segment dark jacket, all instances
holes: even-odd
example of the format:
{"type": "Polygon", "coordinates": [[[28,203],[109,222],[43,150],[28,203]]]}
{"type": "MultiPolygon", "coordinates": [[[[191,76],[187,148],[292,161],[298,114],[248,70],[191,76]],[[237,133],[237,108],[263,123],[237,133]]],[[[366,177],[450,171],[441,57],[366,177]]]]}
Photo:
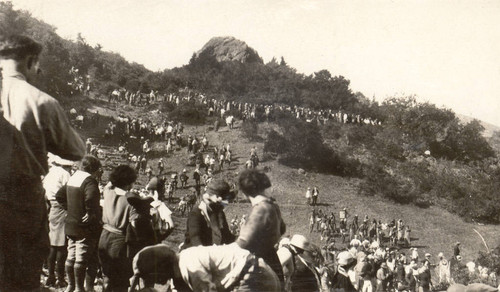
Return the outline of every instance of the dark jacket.
{"type": "MultiPolygon", "coordinates": [[[[210,224],[206,219],[199,208],[194,208],[188,216],[187,223],[187,228],[185,236],[185,240],[183,248],[187,248],[193,246],[209,246],[215,243],[212,238],[212,228],[210,224]]],[[[234,242],[235,236],[231,232],[228,225],[224,212],[222,210],[217,214],[220,221],[221,244],[226,244],[234,242]]]]}
{"type": "Polygon", "coordinates": [[[56,195],[56,201],[64,207],[67,211],[67,216],[65,222],[65,231],[66,235],[77,238],[86,238],[91,237],[98,238],[101,230],[101,222],[102,214],[100,206],[100,193],[97,180],[84,171],[76,171],[70,178],[67,184],[60,189],[56,195]],[[88,220],[83,223],[83,217],[88,214],[88,220]]]}

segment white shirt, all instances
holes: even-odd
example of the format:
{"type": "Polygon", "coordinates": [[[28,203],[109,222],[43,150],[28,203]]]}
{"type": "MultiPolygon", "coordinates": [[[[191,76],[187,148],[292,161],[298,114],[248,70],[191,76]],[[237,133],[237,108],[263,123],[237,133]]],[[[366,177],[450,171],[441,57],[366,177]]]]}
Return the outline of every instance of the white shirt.
{"type": "Polygon", "coordinates": [[[50,167],[48,174],[45,177],[43,181],[43,186],[46,192],[46,196],[48,200],[55,200],[55,196],[57,192],[62,187],[67,183],[70,177],[70,173],[60,166],[54,165],[50,167]]]}

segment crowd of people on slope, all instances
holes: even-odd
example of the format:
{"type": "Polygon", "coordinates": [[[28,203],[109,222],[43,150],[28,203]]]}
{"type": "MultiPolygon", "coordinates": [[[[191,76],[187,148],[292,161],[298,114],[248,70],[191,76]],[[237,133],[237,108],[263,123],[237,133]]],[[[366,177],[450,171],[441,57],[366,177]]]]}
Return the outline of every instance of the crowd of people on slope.
{"type": "Polygon", "coordinates": [[[347,219],[349,215],[345,206],[343,209],[339,211],[338,223],[337,225],[336,217],[334,212],[323,211],[323,209],[312,209],[309,219],[309,229],[310,233],[314,231],[319,233],[321,240],[329,241],[336,236],[340,236],[343,244],[347,240],[351,240],[355,238],[362,240],[366,239],[371,240],[387,240],[390,246],[410,247],[411,243],[411,228],[406,224],[404,224],[402,219],[392,221],[388,223],[382,223],[382,221],[374,218],[371,221],[366,214],[362,222],[359,219],[358,214],[354,215],[349,223],[347,219]]]}
{"type": "MultiPolygon", "coordinates": [[[[380,125],[381,121],[374,118],[348,112],[338,109],[327,109],[315,110],[304,106],[279,104],[258,104],[209,98],[205,94],[183,89],[176,93],[160,93],[151,89],[151,93],[134,92],[124,89],[114,89],[108,96],[108,103],[114,102],[138,106],[153,103],[168,103],[175,107],[184,102],[194,101],[207,106],[207,114],[211,117],[217,117],[214,126],[217,130],[222,120],[232,130],[236,114],[243,120],[252,119],[263,121],[270,121],[281,115],[288,115],[309,122],[314,122],[325,125],[328,121],[346,124],[373,125],[380,125]]],[[[108,135],[113,135],[118,128],[120,133],[131,135],[133,131],[137,137],[155,134],[159,136],[168,131],[166,123],[151,126],[151,122],[146,119],[142,120],[135,120],[120,114],[115,120],[109,123],[106,130],[108,135]],[[147,127],[150,131],[142,131],[147,127]],[[138,133],[140,128],[142,133],[138,133]]],[[[70,113],[76,125],[81,128],[94,123],[99,119],[99,112],[78,112],[73,108],[70,113]]],[[[172,139],[176,138],[175,134],[172,139]]]]}
{"type": "MultiPolygon", "coordinates": [[[[39,291],[43,264],[47,261],[48,271],[47,286],[65,287],[66,292],[93,291],[98,269],[103,273],[104,291],[133,291],[139,286],[151,289],[155,283],[168,284],[170,289],[178,291],[337,291],[386,291],[393,289],[400,291],[429,291],[431,284],[432,255],[428,254],[422,259],[414,248],[409,258],[396,250],[382,246],[379,238],[361,241],[354,236],[347,249],[339,249],[337,253],[323,256],[320,249],[299,233],[284,239],[286,228],[277,202],[265,193],[272,183],[265,173],[254,168],[245,169],[238,175],[238,189],[252,205],[237,234],[232,233],[223,209],[235,196],[234,189],[228,182],[215,178],[208,180],[196,206],[188,214],[185,239],[178,252],[160,242],[175,228],[168,207],[158,199],[158,184],[152,176],[144,193],[131,191],[139,173],[126,163],[112,168],[107,185],[99,187],[102,165],[98,157],[86,154],[86,145],[73,128],[57,101],[29,84],[39,73],[39,58],[42,46],[23,35],[0,36],[0,66],[2,73],[0,128],[0,291],[39,291]],[[74,161],[79,161],[79,169],[70,169],[74,161]],[[48,152],[52,154],[49,167],[48,152]]],[[[456,245],[453,258],[447,264],[452,267],[460,265],[460,248],[456,245]]],[[[347,210],[343,214],[341,221],[347,221],[347,210]]],[[[439,282],[448,280],[444,272],[439,282]]],[[[438,264],[446,265],[443,256],[438,264]]]]}

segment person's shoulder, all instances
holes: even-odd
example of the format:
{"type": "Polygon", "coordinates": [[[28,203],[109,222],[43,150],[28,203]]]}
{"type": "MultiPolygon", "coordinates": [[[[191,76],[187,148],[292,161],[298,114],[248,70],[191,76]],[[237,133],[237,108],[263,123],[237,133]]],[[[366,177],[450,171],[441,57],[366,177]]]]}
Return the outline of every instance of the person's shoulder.
{"type": "Polygon", "coordinates": [[[83,180],[82,185],[96,187],[98,188],[99,183],[98,182],[94,177],[90,176],[87,177],[83,180]]]}
{"type": "Polygon", "coordinates": [[[24,90],[27,94],[25,96],[33,101],[38,105],[59,105],[58,101],[53,97],[34,86],[29,83],[28,82],[23,80],[19,80],[17,84],[17,86],[18,86],[24,90]]]}

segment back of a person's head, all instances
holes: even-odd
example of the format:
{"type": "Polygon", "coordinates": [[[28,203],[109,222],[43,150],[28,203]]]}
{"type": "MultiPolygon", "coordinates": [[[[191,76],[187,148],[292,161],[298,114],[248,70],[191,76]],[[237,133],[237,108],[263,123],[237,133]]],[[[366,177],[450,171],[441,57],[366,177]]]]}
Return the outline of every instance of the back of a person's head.
{"type": "Polygon", "coordinates": [[[81,170],[91,174],[95,172],[100,169],[101,165],[99,159],[94,156],[90,155],[87,155],[82,159],[80,168],[81,170]]]}
{"type": "Polygon", "coordinates": [[[268,177],[264,172],[253,169],[249,169],[242,172],[239,177],[239,183],[240,191],[241,189],[245,195],[252,197],[256,196],[263,191],[271,186],[271,183],[268,177]]]}
{"type": "Polygon", "coordinates": [[[23,59],[28,56],[37,56],[41,53],[42,49],[42,45],[30,38],[25,36],[19,35],[0,35],[0,59],[12,59],[18,61],[23,59]]]}
{"type": "Polygon", "coordinates": [[[109,179],[113,186],[123,189],[136,181],[137,177],[137,175],[134,169],[127,165],[119,165],[112,171],[109,177],[109,179]]]}

